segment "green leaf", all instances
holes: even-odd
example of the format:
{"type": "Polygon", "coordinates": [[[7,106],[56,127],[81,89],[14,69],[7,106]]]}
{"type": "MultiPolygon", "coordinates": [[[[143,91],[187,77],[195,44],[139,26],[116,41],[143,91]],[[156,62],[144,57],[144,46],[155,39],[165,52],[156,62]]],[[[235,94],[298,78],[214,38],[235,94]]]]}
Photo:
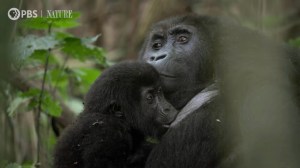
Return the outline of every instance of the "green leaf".
{"type": "Polygon", "coordinates": [[[37,98],[33,98],[35,99],[31,99],[30,103],[29,101],[28,109],[30,109],[30,110],[35,108],[38,107],[39,102],[37,98]]]}
{"type": "Polygon", "coordinates": [[[93,68],[79,68],[76,70],[77,69],[73,70],[78,72],[78,71],[81,73],[77,73],[81,78],[84,82],[90,85],[99,77],[100,73],[101,72],[97,69],[93,68]]]}
{"type": "Polygon", "coordinates": [[[32,88],[27,91],[20,94],[21,97],[26,98],[38,97],[40,93],[41,90],[40,89],[36,89],[32,88]]]}
{"type": "Polygon", "coordinates": [[[14,44],[13,42],[14,50],[14,54],[16,57],[16,58],[21,60],[26,58],[34,53],[35,50],[47,50],[51,48],[54,48],[58,43],[58,41],[52,36],[44,36],[40,37],[32,35],[28,35],[28,36],[16,38],[14,44]]]}
{"type": "Polygon", "coordinates": [[[90,44],[91,44],[97,41],[97,40],[100,36],[100,34],[97,35],[93,37],[85,38],[82,39],[82,42],[87,45],[90,44]]]}
{"type": "Polygon", "coordinates": [[[49,78],[47,78],[53,87],[54,87],[59,91],[62,96],[67,95],[67,91],[69,82],[69,76],[65,70],[57,69],[53,69],[49,71],[49,78]]]}
{"type": "Polygon", "coordinates": [[[51,81],[49,81],[53,84],[57,83],[58,82],[66,82],[67,78],[68,80],[68,76],[67,74],[64,70],[56,69],[52,69],[49,73],[49,74],[51,81]]]}
{"type": "Polygon", "coordinates": [[[63,97],[67,98],[69,96],[68,93],[69,76],[66,70],[67,69],[53,69],[49,71],[49,74],[47,79],[56,90],[59,91],[60,95],[63,97]]]}
{"type": "Polygon", "coordinates": [[[21,22],[21,26],[25,28],[32,29],[48,29],[50,25],[52,22],[52,21],[44,17],[39,17],[35,18],[32,18],[26,19],[21,22]]]}
{"type": "Polygon", "coordinates": [[[61,108],[59,103],[57,101],[53,100],[49,94],[45,94],[44,97],[42,104],[42,111],[47,113],[48,114],[55,117],[59,117],[60,116],[62,112],[62,108],[61,108]]]}
{"type": "Polygon", "coordinates": [[[57,32],[53,33],[55,34],[55,39],[58,40],[63,40],[68,37],[72,37],[74,36],[70,34],[65,32],[57,32]]]}
{"type": "Polygon", "coordinates": [[[26,102],[28,102],[28,100],[30,99],[21,97],[17,97],[13,99],[8,108],[7,111],[9,115],[9,116],[13,116],[16,112],[19,107],[26,102]]]}
{"type": "Polygon", "coordinates": [[[51,28],[69,28],[76,27],[80,24],[76,20],[80,17],[80,13],[76,12],[72,12],[72,18],[57,18],[41,17],[25,19],[21,24],[24,28],[33,29],[39,29],[43,30],[44,29],[48,29],[51,24],[51,28]]]}
{"type": "MultiPolygon", "coordinates": [[[[48,52],[47,50],[35,50],[29,58],[28,62],[29,61],[35,61],[39,63],[44,64],[46,61],[46,59],[48,52]]],[[[58,61],[53,54],[50,53],[49,59],[49,63],[52,64],[58,64],[58,61]]]]}
{"type": "Polygon", "coordinates": [[[76,79],[79,84],[79,91],[80,89],[82,93],[86,93],[95,80],[97,79],[101,72],[97,69],[93,68],[80,68],[76,69],[73,69],[75,79],[76,79]]]}
{"type": "Polygon", "coordinates": [[[68,37],[70,38],[65,38],[63,46],[62,51],[72,57],[81,61],[84,61],[90,58],[96,58],[100,63],[104,63],[105,61],[103,54],[105,52],[101,48],[86,44],[80,38],[72,37],[68,37]]]}
{"type": "Polygon", "coordinates": [[[38,106],[38,99],[41,91],[42,90],[38,89],[31,88],[31,89],[27,91],[20,94],[20,97],[24,98],[28,98],[26,99],[30,100],[28,106],[29,109],[32,109],[38,106]]]}

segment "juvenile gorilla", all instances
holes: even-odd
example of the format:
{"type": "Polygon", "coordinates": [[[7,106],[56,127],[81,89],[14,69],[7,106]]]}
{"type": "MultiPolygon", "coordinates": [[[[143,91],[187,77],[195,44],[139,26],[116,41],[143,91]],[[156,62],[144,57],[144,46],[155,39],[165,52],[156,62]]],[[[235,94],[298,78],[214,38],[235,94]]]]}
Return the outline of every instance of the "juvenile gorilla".
{"type": "Polygon", "coordinates": [[[114,66],[104,71],[100,77],[96,80],[85,97],[84,110],[77,119],[75,123],[65,130],[56,147],[54,162],[54,168],[97,168],[95,167],[108,168],[142,167],[145,161],[143,157],[143,153],[146,135],[157,137],[161,136],[167,129],[168,125],[175,119],[177,112],[165,99],[161,91],[161,87],[159,75],[153,67],[146,63],[132,63],[122,63],[114,66]]]}
{"type": "Polygon", "coordinates": [[[289,150],[300,148],[300,138],[293,138],[289,135],[299,135],[300,127],[299,109],[300,101],[300,55],[296,50],[268,39],[256,32],[242,27],[226,20],[208,16],[188,15],[168,19],[159,22],[154,25],[146,39],[140,54],[140,60],[150,63],[157,69],[162,79],[165,96],[176,109],[181,110],[174,123],[151,152],[146,163],[146,168],[201,168],[248,167],[236,165],[241,161],[238,148],[241,143],[241,135],[246,145],[254,144],[255,150],[247,146],[242,153],[248,155],[244,158],[254,167],[274,167],[274,162],[286,165],[295,164],[298,150],[289,150]],[[221,94],[216,96],[218,90],[221,94]],[[289,120],[284,120],[286,116],[289,120]],[[259,145],[266,149],[261,149],[259,145]]]}

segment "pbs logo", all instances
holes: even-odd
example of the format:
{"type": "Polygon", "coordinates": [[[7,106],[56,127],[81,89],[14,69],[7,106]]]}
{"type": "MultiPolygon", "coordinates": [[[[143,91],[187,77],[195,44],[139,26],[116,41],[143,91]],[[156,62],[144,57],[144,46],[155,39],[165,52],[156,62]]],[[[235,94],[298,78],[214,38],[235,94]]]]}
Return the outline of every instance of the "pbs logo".
{"type": "Polygon", "coordinates": [[[37,10],[20,10],[16,8],[11,8],[8,12],[8,17],[12,20],[18,20],[20,18],[34,18],[38,17],[37,10]]]}
{"type": "Polygon", "coordinates": [[[8,12],[8,16],[11,20],[15,20],[19,19],[20,15],[20,11],[16,8],[11,8],[8,12]]]}

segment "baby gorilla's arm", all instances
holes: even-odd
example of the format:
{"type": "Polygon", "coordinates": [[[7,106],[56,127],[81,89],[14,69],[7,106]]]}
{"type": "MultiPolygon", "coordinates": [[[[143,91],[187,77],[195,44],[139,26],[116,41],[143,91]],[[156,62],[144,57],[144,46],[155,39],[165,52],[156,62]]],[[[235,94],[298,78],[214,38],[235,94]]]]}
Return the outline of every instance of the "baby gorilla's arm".
{"type": "Polygon", "coordinates": [[[131,140],[131,136],[126,129],[126,128],[122,123],[115,120],[115,118],[111,119],[107,118],[101,121],[96,119],[93,123],[88,123],[90,124],[85,127],[89,127],[87,132],[82,140],[82,156],[83,164],[85,168],[92,168],[101,166],[102,167],[111,167],[113,168],[118,167],[122,167],[126,161],[128,155],[131,149],[130,149],[132,145],[130,144],[131,140]]]}

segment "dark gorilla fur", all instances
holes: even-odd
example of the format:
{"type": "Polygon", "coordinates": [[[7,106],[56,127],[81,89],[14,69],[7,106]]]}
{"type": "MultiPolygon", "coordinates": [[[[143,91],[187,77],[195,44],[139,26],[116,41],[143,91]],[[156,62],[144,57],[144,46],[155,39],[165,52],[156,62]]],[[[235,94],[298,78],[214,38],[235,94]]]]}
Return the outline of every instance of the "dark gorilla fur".
{"type": "Polygon", "coordinates": [[[158,137],[167,130],[163,125],[170,124],[176,116],[177,112],[168,102],[166,102],[160,89],[160,82],[159,75],[153,67],[146,63],[122,63],[114,66],[104,71],[100,77],[96,80],[85,97],[84,110],[73,124],[65,130],[56,147],[54,158],[54,168],[97,168],[109,168],[142,167],[145,161],[149,147],[145,140],[145,135],[158,137]]]}
{"type": "MultiPolygon", "coordinates": [[[[286,79],[291,81],[293,92],[285,91],[296,97],[298,93],[297,105],[299,105],[300,67],[300,59],[299,52],[285,45],[276,43],[269,40],[258,33],[241,27],[234,23],[227,22],[222,19],[207,16],[190,15],[173,18],[158,22],[152,28],[146,40],[140,53],[140,60],[150,63],[157,69],[161,76],[164,85],[163,89],[166,97],[175,108],[181,109],[199,92],[215,83],[226,88],[220,91],[225,95],[232,91],[232,96],[241,95],[247,95],[247,89],[233,90],[226,90],[227,85],[236,86],[237,89],[240,84],[254,88],[259,87],[257,83],[247,80],[247,74],[254,79],[257,77],[259,82],[265,79],[278,82],[273,84],[280,87],[285,85],[284,81],[278,81],[276,74],[268,74],[262,71],[254,75],[250,74],[255,71],[255,66],[269,72],[280,72],[277,65],[274,69],[273,64],[267,64],[267,62],[275,59],[284,59],[282,65],[286,65],[286,79]],[[232,76],[225,74],[236,74],[241,70],[245,70],[235,77],[235,81],[231,83],[223,83],[225,77],[231,78],[232,76]],[[275,52],[282,53],[286,58],[271,57],[273,53],[278,54],[275,52]],[[264,55],[263,51],[268,51],[264,55]],[[254,63],[252,58],[256,59],[254,63]],[[246,81],[250,83],[243,83],[246,81]],[[241,65],[242,62],[246,63],[241,65]]],[[[164,134],[160,143],[154,147],[149,156],[146,165],[147,168],[200,168],[235,167],[238,160],[237,155],[233,155],[240,141],[239,128],[239,120],[234,120],[226,110],[232,107],[236,107],[235,101],[240,101],[237,99],[232,101],[233,106],[228,107],[224,103],[230,103],[231,99],[224,99],[219,95],[212,101],[199,108],[174,127],[172,127],[164,134]]],[[[291,127],[293,133],[299,132],[299,117],[292,117],[296,126],[291,127]]],[[[281,123],[273,123],[281,128],[281,123]]],[[[241,114],[240,118],[248,115],[246,114],[241,114]]]]}

